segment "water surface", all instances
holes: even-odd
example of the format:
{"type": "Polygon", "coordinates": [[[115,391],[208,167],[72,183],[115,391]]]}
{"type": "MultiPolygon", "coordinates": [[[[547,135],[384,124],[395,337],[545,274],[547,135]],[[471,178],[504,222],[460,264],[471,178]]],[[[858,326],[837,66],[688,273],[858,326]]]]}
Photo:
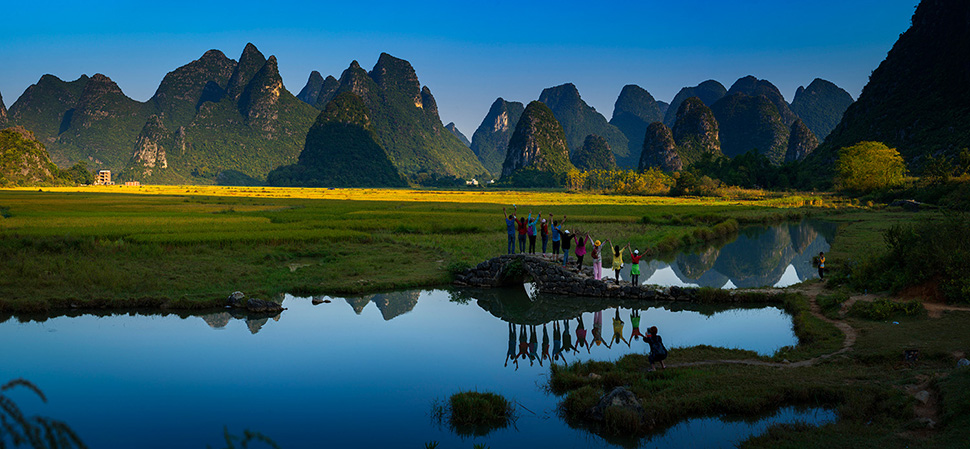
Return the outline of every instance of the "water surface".
{"type": "MultiPolygon", "coordinates": [[[[317,447],[420,447],[433,439],[445,447],[470,447],[478,441],[493,447],[612,447],[601,438],[568,426],[554,413],[558,399],[544,391],[550,360],[543,357],[543,336],[549,334],[549,353],[554,352],[554,329],[566,327],[575,345],[578,320],[583,321],[591,343],[596,311],[602,315],[602,343],[562,354],[566,360],[614,360],[623,355],[647,350],[641,341],[630,341],[632,307],[640,308],[641,328],[657,324],[669,348],[703,344],[748,349],[765,355],[795,342],[790,317],[774,307],[727,309],[646,304],[606,303],[579,299],[529,298],[524,289],[477,291],[407,291],[352,298],[325,298],[333,302],[313,306],[308,298],[285,297],[286,311],[276,318],[238,319],[221,310],[200,316],[126,314],[65,316],[22,322],[10,317],[0,324],[5,358],[0,370],[0,380],[24,377],[39,385],[50,399],[46,405],[20,391],[13,397],[30,412],[65,420],[92,447],[222,447],[222,426],[237,434],[245,428],[265,433],[286,448],[317,447]],[[482,437],[464,439],[430,420],[430,402],[463,390],[493,390],[522,404],[517,425],[482,437]],[[616,310],[624,322],[620,342],[613,342],[616,310]],[[516,360],[509,361],[510,326],[515,334],[516,360]],[[522,330],[530,342],[520,356],[522,330]]],[[[801,420],[820,422],[835,419],[829,412],[784,410],[758,425],[713,419],[692,420],[672,428],[645,447],[692,447],[700,434],[725,448],[761,429],[767,422],[801,420]]]]}

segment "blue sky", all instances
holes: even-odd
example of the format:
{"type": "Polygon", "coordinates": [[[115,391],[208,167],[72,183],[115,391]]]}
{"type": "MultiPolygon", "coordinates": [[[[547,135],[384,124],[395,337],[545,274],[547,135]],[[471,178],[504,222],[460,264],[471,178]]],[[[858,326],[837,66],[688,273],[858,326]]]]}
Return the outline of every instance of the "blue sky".
{"type": "Polygon", "coordinates": [[[311,70],[338,77],[354,58],[369,70],[383,51],[412,62],[422,83],[435,94],[443,122],[454,121],[469,139],[496,97],[525,102],[536,99],[543,88],[572,81],[586,101],[610,119],[617,94],[625,84],[639,84],[660,100],[669,101],[681,87],[714,78],[729,87],[736,79],[749,74],[772,81],[790,102],[797,87],[819,77],[836,83],[857,97],[872,72],[908,25],[918,0],[724,1],[516,1],[334,2],[266,1],[205,2],[201,1],[129,2],[106,0],[97,2],[12,2],[4,7],[6,22],[0,34],[0,92],[8,108],[27,87],[47,72],[69,81],[83,74],[103,73],[114,79],[129,96],[141,101],[149,99],[165,74],[215,48],[237,60],[246,42],[252,42],[266,55],[277,55],[285,86],[295,94],[303,87],[311,70]]]}

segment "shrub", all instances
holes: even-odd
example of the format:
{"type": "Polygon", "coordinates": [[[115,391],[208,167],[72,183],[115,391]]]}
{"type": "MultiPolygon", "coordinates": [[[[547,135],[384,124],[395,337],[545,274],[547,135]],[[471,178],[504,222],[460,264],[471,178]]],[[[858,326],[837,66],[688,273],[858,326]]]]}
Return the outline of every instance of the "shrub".
{"type": "Polygon", "coordinates": [[[859,318],[881,321],[889,319],[898,316],[922,316],[926,311],[920,302],[915,300],[904,302],[896,302],[884,298],[880,298],[870,302],[864,301],[855,302],[847,314],[859,318]]]}
{"type": "Polygon", "coordinates": [[[869,192],[896,186],[902,184],[906,170],[905,163],[897,150],[889,148],[884,144],[879,142],[860,142],[858,144],[840,149],[836,163],[836,185],[839,190],[857,192],[869,192]]]}
{"type": "Polygon", "coordinates": [[[458,392],[450,397],[450,423],[453,430],[460,435],[485,435],[493,430],[507,427],[514,419],[514,410],[510,402],[500,395],[489,392],[470,392],[458,392]]]}

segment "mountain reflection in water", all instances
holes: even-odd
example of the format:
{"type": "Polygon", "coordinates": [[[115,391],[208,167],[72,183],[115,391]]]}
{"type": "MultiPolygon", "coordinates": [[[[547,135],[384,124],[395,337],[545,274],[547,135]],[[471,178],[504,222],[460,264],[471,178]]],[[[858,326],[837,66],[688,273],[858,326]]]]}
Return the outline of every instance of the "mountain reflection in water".
{"type": "MultiPolygon", "coordinates": [[[[827,252],[835,233],[835,225],[821,221],[805,220],[796,224],[784,224],[767,227],[754,227],[742,229],[736,239],[720,246],[707,246],[679,253],[669,260],[641,261],[641,283],[665,286],[693,286],[723,288],[752,288],[768,286],[783,287],[807,280],[817,278],[817,272],[812,265],[812,259],[820,252],[827,252]]],[[[621,274],[621,279],[630,280],[628,265],[621,274]]]]}

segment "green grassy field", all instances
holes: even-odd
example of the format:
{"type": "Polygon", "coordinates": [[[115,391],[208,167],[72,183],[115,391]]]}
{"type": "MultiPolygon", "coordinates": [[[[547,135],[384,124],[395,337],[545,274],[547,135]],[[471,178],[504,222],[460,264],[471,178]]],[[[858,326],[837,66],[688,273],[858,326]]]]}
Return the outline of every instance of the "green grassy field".
{"type": "MultiPolygon", "coordinates": [[[[273,299],[281,294],[358,293],[449,283],[453,271],[506,252],[502,207],[518,203],[520,215],[531,211],[568,217],[566,227],[657,253],[713,239],[739,226],[814,216],[839,224],[829,257],[833,272],[885,251],[884,230],[895,224],[909,224],[936,213],[861,207],[829,196],[764,196],[752,191],[745,198],[725,199],[612,196],[553,192],[232,188],[183,186],[133,188],[0,189],[0,312],[40,312],[56,309],[104,307],[194,309],[222,305],[227,294],[235,290],[273,299]]],[[[824,426],[782,425],[744,443],[748,447],[960,447],[966,440],[968,370],[953,370],[955,357],[968,349],[967,312],[947,312],[940,318],[905,316],[882,321],[838,314],[838,305],[852,293],[843,289],[819,295],[822,314],[856,328],[857,340],[851,351],[807,367],[791,368],[707,362],[757,358],[753,353],[710,347],[678,348],[670,362],[699,365],[646,374],[646,357],[632,354],[618,361],[556,366],[551,374],[550,388],[563,396],[563,409],[572,425],[585,425],[568,410],[580,410],[612,385],[630,385],[662,428],[687,416],[734,413],[757,417],[786,404],[829,407],[839,411],[839,421],[824,426]],[[931,389],[938,412],[932,429],[913,412],[916,402],[908,391],[915,387],[931,389]],[[919,347],[923,357],[917,365],[900,363],[902,350],[919,347]]],[[[836,326],[810,313],[811,304],[804,295],[787,295],[777,300],[794,316],[800,344],[759,360],[765,363],[806,360],[836,351],[844,342],[836,326]]]]}
{"type": "Polygon", "coordinates": [[[46,310],[52,308],[117,306],[199,308],[219,304],[232,291],[241,290],[252,296],[275,297],[284,292],[303,294],[343,294],[436,285],[450,282],[452,271],[504,253],[507,245],[501,207],[517,204],[519,213],[554,213],[557,220],[567,215],[565,228],[656,252],[718,237],[711,230],[724,220],[753,223],[844,211],[828,197],[779,197],[727,200],[611,196],[554,192],[286,189],[161,186],[134,188],[121,187],[0,190],[0,258],[0,310],[46,310]]]}

